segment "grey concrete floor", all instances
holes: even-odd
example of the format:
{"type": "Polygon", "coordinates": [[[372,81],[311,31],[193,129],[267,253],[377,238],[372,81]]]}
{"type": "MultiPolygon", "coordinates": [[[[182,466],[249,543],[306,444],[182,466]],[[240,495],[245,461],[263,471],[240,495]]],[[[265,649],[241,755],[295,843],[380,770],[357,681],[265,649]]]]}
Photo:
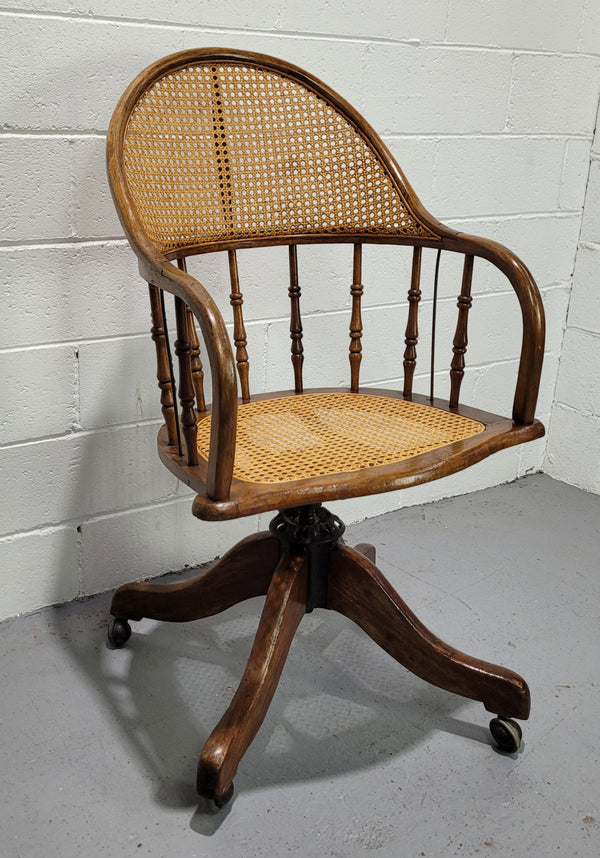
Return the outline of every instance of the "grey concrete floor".
{"type": "Polygon", "coordinates": [[[348,528],[348,542],[371,541],[378,547],[378,566],[432,631],[463,651],[518,670],[530,683],[533,705],[519,754],[505,756],[492,749],[484,707],[427,685],[397,664],[342,615],[318,610],[304,618],[266,721],[237,772],[235,799],[218,816],[209,815],[194,793],[195,764],[200,748],[227,705],[246,661],[262,600],[251,600],[218,616],[184,626],[142,621],[125,650],[109,651],[103,645],[110,597],[101,596],[0,624],[2,663],[0,821],[1,855],[10,858],[44,858],[105,855],[216,858],[220,856],[407,856],[599,856],[600,848],[599,688],[596,670],[600,648],[599,498],[537,474],[507,486],[382,516],[348,528]]]}

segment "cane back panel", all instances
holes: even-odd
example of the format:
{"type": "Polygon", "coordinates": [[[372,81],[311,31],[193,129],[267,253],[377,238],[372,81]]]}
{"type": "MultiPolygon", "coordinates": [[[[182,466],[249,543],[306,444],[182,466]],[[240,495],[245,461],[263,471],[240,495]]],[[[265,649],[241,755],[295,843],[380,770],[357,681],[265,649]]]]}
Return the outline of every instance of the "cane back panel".
{"type": "Polygon", "coordinates": [[[420,221],[386,167],[360,130],[321,94],[278,71],[258,65],[211,61],[175,69],[158,79],[141,96],[130,117],[124,137],[124,161],[128,185],[144,230],[160,252],[169,253],[183,247],[210,245],[221,240],[309,235],[374,235],[435,237],[431,230],[420,221]]]}

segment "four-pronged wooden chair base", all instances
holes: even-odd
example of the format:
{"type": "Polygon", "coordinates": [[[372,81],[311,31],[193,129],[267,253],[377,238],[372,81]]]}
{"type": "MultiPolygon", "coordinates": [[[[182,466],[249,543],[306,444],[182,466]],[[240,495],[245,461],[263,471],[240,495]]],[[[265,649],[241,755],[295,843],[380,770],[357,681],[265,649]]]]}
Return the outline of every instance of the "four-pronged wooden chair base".
{"type": "Polygon", "coordinates": [[[424,680],[449,691],[482,702],[487,710],[508,718],[527,719],[530,706],[529,691],[523,679],[511,671],[464,654],[443,643],[418,620],[374,564],[375,548],[362,544],[353,550],[342,542],[343,523],[317,504],[283,511],[271,524],[271,532],[256,534],[241,541],[209,569],[191,580],[176,584],[133,583],[122,586],[112,599],[111,614],[119,620],[109,637],[112,646],[121,646],[127,638],[125,620],[147,618],[180,622],[208,617],[253,596],[267,595],[246,669],[230,705],[205,744],[198,763],[197,792],[219,808],[231,797],[233,779],[241,759],[262,724],[281,675],[293,637],[304,614],[316,607],[326,607],[348,616],[396,660],[424,680]]]}

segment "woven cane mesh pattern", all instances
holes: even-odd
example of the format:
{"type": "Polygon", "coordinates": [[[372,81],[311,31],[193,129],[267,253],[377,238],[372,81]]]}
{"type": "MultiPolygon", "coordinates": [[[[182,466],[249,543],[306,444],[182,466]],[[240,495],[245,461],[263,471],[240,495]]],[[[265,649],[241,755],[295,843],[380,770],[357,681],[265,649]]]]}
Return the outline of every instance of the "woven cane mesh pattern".
{"type": "Polygon", "coordinates": [[[288,77],[265,68],[227,63],[189,65],[164,76],[145,92],[130,115],[124,142],[124,160],[128,184],[145,230],[156,247],[163,252],[231,239],[308,234],[380,234],[430,236],[434,235],[416,219],[380,161],[353,125],[320,96],[288,77]]]}
{"type": "MultiPolygon", "coordinates": [[[[308,394],[257,401],[239,405],[234,476],[243,481],[262,483],[275,483],[358,470],[401,461],[480,433],[485,427],[479,422],[429,406],[397,399],[365,394],[339,393],[308,394]]],[[[210,435],[210,418],[205,418],[198,425],[198,449],[201,456],[208,458],[210,435]]]]}

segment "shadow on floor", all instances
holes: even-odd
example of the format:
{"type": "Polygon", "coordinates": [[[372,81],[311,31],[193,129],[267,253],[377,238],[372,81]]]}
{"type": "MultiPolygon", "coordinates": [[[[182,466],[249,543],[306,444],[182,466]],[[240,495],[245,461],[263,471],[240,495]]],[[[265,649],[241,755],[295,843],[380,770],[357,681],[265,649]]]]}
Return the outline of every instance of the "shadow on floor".
{"type": "MultiPolygon", "coordinates": [[[[429,733],[442,730],[487,744],[491,742],[485,726],[466,723],[453,714],[465,701],[417,679],[377,647],[360,629],[335,612],[317,610],[305,616],[293,644],[278,688],[262,728],[241,763],[235,780],[237,792],[321,778],[373,766],[415,744],[426,743],[429,733]]],[[[110,599],[103,597],[101,601],[79,602],[55,610],[54,619],[67,653],[110,711],[140,764],[152,781],[153,798],[160,806],[181,808],[199,806],[191,827],[208,835],[224,816],[204,820],[204,805],[195,794],[195,768],[202,746],[227,707],[246,664],[263,601],[254,598],[217,616],[186,624],[165,624],[146,620],[132,624],[134,634],[122,650],[107,650],[104,640],[110,599]],[[83,627],[85,634],[73,633],[83,627]]],[[[119,760],[110,759],[118,778],[119,760]]]]}

